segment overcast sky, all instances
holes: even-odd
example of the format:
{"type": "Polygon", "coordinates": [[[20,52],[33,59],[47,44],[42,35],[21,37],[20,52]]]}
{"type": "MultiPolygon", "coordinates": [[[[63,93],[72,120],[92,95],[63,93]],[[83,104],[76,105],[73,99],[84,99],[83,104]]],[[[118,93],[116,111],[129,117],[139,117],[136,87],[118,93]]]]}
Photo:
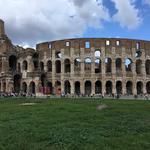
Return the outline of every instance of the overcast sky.
{"type": "Polygon", "coordinates": [[[55,1],[47,0],[0,0],[0,18],[4,20],[5,22],[6,33],[15,44],[26,46],[28,45],[34,47],[37,43],[42,42],[54,40],[58,40],[64,38],[89,37],[112,37],[142,39],[150,40],[150,0],[53,0],[55,1]]]}

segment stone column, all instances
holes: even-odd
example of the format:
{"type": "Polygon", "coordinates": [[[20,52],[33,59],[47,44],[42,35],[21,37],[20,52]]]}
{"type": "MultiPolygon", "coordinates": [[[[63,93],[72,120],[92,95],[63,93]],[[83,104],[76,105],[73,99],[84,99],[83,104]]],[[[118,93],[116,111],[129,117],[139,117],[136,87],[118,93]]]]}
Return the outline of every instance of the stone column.
{"type": "Polygon", "coordinates": [[[55,78],[56,73],[55,62],[55,50],[53,48],[52,53],[52,61],[51,59],[52,65],[52,83],[53,89],[53,93],[56,94],[55,91],[56,91],[55,86],[55,81],[56,83],[55,78]]]}

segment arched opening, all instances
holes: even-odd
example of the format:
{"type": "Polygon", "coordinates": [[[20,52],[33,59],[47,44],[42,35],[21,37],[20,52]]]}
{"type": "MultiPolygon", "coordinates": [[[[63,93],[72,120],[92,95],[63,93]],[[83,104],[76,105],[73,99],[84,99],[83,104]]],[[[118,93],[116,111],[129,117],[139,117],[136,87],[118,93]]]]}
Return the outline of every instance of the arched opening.
{"type": "Polygon", "coordinates": [[[106,93],[107,95],[111,95],[112,93],[112,82],[111,81],[107,81],[106,84],[106,93]]]}
{"type": "Polygon", "coordinates": [[[143,83],[139,81],[139,83],[138,81],[136,87],[137,91],[137,95],[143,94],[143,83]]]}
{"type": "Polygon", "coordinates": [[[136,72],[137,74],[141,74],[142,72],[142,61],[141,60],[137,60],[136,63],[136,72]]]}
{"type": "Polygon", "coordinates": [[[52,84],[51,82],[47,82],[47,94],[52,94],[53,93],[53,89],[52,84]]]}
{"type": "Polygon", "coordinates": [[[101,73],[101,60],[100,59],[96,59],[95,62],[95,73],[101,73]]]}
{"type": "Polygon", "coordinates": [[[94,53],[95,57],[96,58],[100,58],[101,56],[101,51],[99,50],[95,50],[95,55],[94,53]]]}
{"type": "Polygon", "coordinates": [[[15,93],[19,93],[20,92],[21,82],[21,76],[18,74],[14,76],[14,91],[15,93]]]}
{"type": "Polygon", "coordinates": [[[146,88],[147,94],[150,94],[150,80],[148,83],[147,81],[146,88]]]}
{"type": "Polygon", "coordinates": [[[69,81],[65,81],[64,86],[64,88],[65,92],[64,90],[65,94],[70,94],[71,92],[71,86],[69,81]]]}
{"type": "Polygon", "coordinates": [[[59,52],[54,53],[56,54],[56,56],[55,54],[56,58],[61,58],[62,56],[61,52],[57,51],[59,52]]]}
{"type": "Polygon", "coordinates": [[[41,61],[40,64],[40,70],[43,71],[44,71],[44,62],[41,61]]]}
{"type": "Polygon", "coordinates": [[[77,81],[75,83],[75,93],[76,95],[80,95],[80,83],[81,82],[77,81]]]}
{"type": "Polygon", "coordinates": [[[61,73],[61,61],[60,60],[56,60],[55,64],[56,72],[57,73],[61,73]]]}
{"type": "Polygon", "coordinates": [[[41,78],[41,83],[42,87],[41,88],[41,92],[44,94],[46,94],[46,87],[47,79],[45,74],[42,74],[40,80],[41,78]]]}
{"type": "Polygon", "coordinates": [[[0,72],[2,72],[2,58],[0,58],[0,72]]]}
{"type": "Polygon", "coordinates": [[[76,58],[74,61],[74,71],[80,71],[80,67],[81,61],[79,58],[76,58]]]}
{"type": "Polygon", "coordinates": [[[38,57],[39,59],[38,53],[34,53],[32,57],[34,68],[36,71],[38,68],[39,64],[38,57]]]}
{"type": "Polygon", "coordinates": [[[3,92],[6,92],[6,82],[3,82],[3,92]]]}
{"type": "Polygon", "coordinates": [[[28,83],[24,82],[22,84],[22,91],[25,93],[27,93],[27,84],[28,83]]]}
{"type": "Polygon", "coordinates": [[[116,73],[121,73],[122,71],[122,62],[121,58],[117,58],[115,63],[116,65],[116,73]]]}
{"type": "Polygon", "coordinates": [[[132,72],[132,60],[130,58],[126,58],[125,61],[125,68],[127,72],[132,72]]]}
{"type": "Polygon", "coordinates": [[[116,92],[118,95],[122,94],[122,82],[121,81],[117,81],[116,84],[116,92]]]}
{"type": "Polygon", "coordinates": [[[18,63],[18,67],[17,68],[18,72],[21,72],[21,67],[20,63],[18,63]]]}
{"type": "Polygon", "coordinates": [[[31,94],[35,94],[35,82],[31,81],[33,82],[30,82],[29,89],[29,91],[31,94]]]}
{"type": "Polygon", "coordinates": [[[64,63],[65,73],[70,73],[71,69],[71,68],[70,60],[69,59],[65,59],[64,63]]]}
{"type": "Polygon", "coordinates": [[[61,95],[61,82],[60,81],[56,81],[55,84],[55,94],[57,95],[61,95]]]}
{"type": "Polygon", "coordinates": [[[13,55],[12,54],[9,58],[9,67],[11,71],[15,71],[16,70],[17,62],[17,57],[13,55]]]}
{"type": "Polygon", "coordinates": [[[146,68],[146,74],[149,75],[150,75],[150,60],[146,60],[145,66],[146,68]]]}
{"type": "Polygon", "coordinates": [[[91,64],[92,62],[90,58],[85,58],[84,65],[85,72],[86,71],[91,71],[91,64]]]}
{"type": "Polygon", "coordinates": [[[102,92],[102,85],[101,81],[96,81],[95,84],[95,94],[101,94],[102,92]]]}
{"type": "Polygon", "coordinates": [[[24,60],[23,63],[22,69],[26,71],[28,68],[28,64],[26,60],[24,60]]]}
{"type": "Polygon", "coordinates": [[[105,59],[106,69],[106,73],[111,73],[112,71],[112,62],[111,58],[107,58],[105,59]]]}
{"type": "Polygon", "coordinates": [[[128,81],[126,84],[126,94],[128,95],[132,95],[133,93],[132,94],[132,89],[133,85],[131,81],[128,81]]]}
{"type": "Polygon", "coordinates": [[[85,84],[85,95],[89,95],[88,96],[91,94],[92,90],[92,88],[91,81],[86,81],[85,84]]]}
{"type": "Polygon", "coordinates": [[[52,62],[49,60],[47,63],[47,70],[48,72],[52,72],[52,62]]]}

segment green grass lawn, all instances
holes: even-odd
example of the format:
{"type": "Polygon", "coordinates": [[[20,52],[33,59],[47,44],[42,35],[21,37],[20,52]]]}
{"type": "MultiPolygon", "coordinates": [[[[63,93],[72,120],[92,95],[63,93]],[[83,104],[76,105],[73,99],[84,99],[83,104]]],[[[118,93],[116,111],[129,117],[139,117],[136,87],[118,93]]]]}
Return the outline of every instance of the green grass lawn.
{"type": "Polygon", "coordinates": [[[0,99],[0,150],[69,150],[150,150],[150,101],[137,101],[129,100],[131,101],[123,100],[92,100],[80,99],[76,100],[70,99],[71,100],[54,99],[56,100],[39,99],[35,100],[31,99],[26,100],[20,99],[4,99],[6,100],[0,99]],[[34,102],[37,104],[30,106],[24,106],[19,104],[26,102],[34,102]],[[103,105],[105,104],[106,108],[102,109],[97,109],[103,105]]]}

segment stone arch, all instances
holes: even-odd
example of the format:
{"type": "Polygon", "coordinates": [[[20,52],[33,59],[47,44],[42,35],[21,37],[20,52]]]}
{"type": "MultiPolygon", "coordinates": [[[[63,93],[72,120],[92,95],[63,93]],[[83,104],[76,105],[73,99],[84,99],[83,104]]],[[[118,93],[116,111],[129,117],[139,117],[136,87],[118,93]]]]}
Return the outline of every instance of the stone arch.
{"type": "Polygon", "coordinates": [[[108,95],[112,94],[112,82],[111,81],[107,81],[106,84],[106,94],[108,95]]]}
{"type": "Polygon", "coordinates": [[[10,57],[9,55],[9,67],[11,71],[15,71],[17,66],[17,57],[15,55],[11,55],[10,57]]]}
{"type": "Polygon", "coordinates": [[[44,71],[44,62],[41,61],[40,64],[40,70],[43,71],[44,71]]]}
{"type": "Polygon", "coordinates": [[[2,89],[3,87],[3,92],[6,92],[6,82],[3,82],[3,83],[2,87],[3,85],[2,89]]]}
{"type": "Polygon", "coordinates": [[[143,84],[140,80],[139,83],[138,81],[136,87],[137,91],[137,95],[143,94],[143,84]]]}
{"type": "Polygon", "coordinates": [[[39,57],[38,53],[34,53],[32,57],[33,62],[34,70],[37,70],[39,65],[39,59],[38,61],[39,57]]]}
{"type": "Polygon", "coordinates": [[[28,62],[25,60],[24,60],[22,65],[22,69],[25,70],[29,69],[28,68],[28,62]]]}
{"type": "Polygon", "coordinates": [[[128,58],[126,58],[125,61],[125,66],[126,72],[132,72],[132,59],[128,58]]]}
{"type": "Polygon", "coordinates": [[[21,84],[21,75],[17,74],[14,76],[14,91],[15,93],[19,93],[20,92],[21,84]]]}
{"type": "Polygon", "coordinates": [[[48,80],[47,85],[47,94],[52,94],[53,93],[53,89],[52,82],[49,82],[48,80]]]}
{"type": "Polygon", "coordinates": [[[35,94],[36,90],[35,92],[35,82],[33,81],[31,81],[29,85],[29,91],[31,94],[35,94]]]}
{"type": "Polygon", "coordinates": [[[146,88],[147,94],[150,94],[150,81],[148,81],[146,85],[146,88]]]}
{"type": "Polygon", "coordinates": [[[81,62],[80,58],[76,58],[74,61],[74,71],[80,71],[81,67],[81,62]]]}
{"type": "Polygon", "coordinates": [[[95,94],[101,94],[102,92],[102,85],[101,81],[96,81],[95,84],[95,94]]]}
{"type": "Polygon", "coordinates": [[[75,93],[76,95],[80,95],[80,83],[81,82],[77,81],[75,83],[75,93]]]}
{"type": "Polygon", "coordinates": [[[27,93],[27,84],[28,83],[24,82],[22,84],[22,91],[25,93],[27,93]]]}
{"type": "Polygon", "coordinates": [[[91,62],[92,64],[91,58],[87,57],[86,59],[85,57],[84,64],[84,70],[87,71],[91,71],[91,62]]]}
{"type": "Polygon", "coordinates": [[[0,72],[2,72],[2,58],[0,58],[0,72]]]}
{"type": "Polygon", "coordinates": [[[132,95],[133,93],[132,89],[133,91],[133,83],[130,81],[129,80],[126,84],[126,94],[128,95],[132,95]]]}
{"type": "Polygon", "coordinates": [[[19,72],[21,72],[21,65],[22,64],[18,63],[17,70],[19,72]]]}
{"type": "Polygon", "coordinates": [[[121,58],[117,58],[115,62],[116,67],[116,71],[117,73],[121,73],[122,69],[122,59],[121,58]]]}
{"type": "Polygon", "coordinates": [[[71,94],[71,86],[69,81],[67,79],[64,83],[64,90],[65,94],[71,94]]]}
{"type": "Polygon", "coordinates": [[[112,62],[111,58],[105,58],[105,61],[106,73],[111,73],[112,71],[112,62]]]}
{"type": "Polygon", "coordinates": [[[122,82],[121,81],[117,81],[116,84],[116,93],[120,95],[121,93],[122,95],[122,82]]]}
{"type": "Polygon", "coordinates": [[[61,82],[60,81],[56,81],[55,84],[55,94],[57,95],[61,95],[61,82]]]}
{"type": "Polygon", "coordinates": [[[42,73],[44,74],[41,74],[40,81],[41,79],[41,84],[42,88],[41,86],[41,92],[44,94],[46,94],[46,89],[47,79],[46,74],[42,73]]]}
{"type": "Polygon", "coordinates": [[[99,59],[95,59],[95,73],[101,73],[101,60],[99,59]]]}
{"type": "Polygon", "coordinates": [[[142,72],[142,60],[138,59],[140,60],[136,60],[136,72],[137,74],[141,74],[142,72]]]}
{"type": "Polygon", "coordinates": [[[96,59],[97,57],[99,59],[101,56],[101,51],[98,49],[96,49],[94,54],[96,59]]]}
{"type": "Polygon", "coordinates": [[[85,83],[85,95],[89,95],[88,96],[91,94],[92,90],[92,86],[91,81],[87,80],[85,83]]]}
{"type": "Polygon", "coordinates": [[[146,60],[145,67],[147,76],[148,75],[150,75],[150,60],[146,60]]]}
{"type": "Polygon", "coordinates": [[[69,59],[65,59],[64,62],[64,67],[65,71],[64,69],[65,73],[70,73],[71,71],[71,64],[69,59]]]}
{"type": "Polygon", "coordinates": [[[47,70],[48,72],[52,72],[52,63],[50,59],[48,62],[47,60],[47,70]]]}
{"type": "Polygon", "coordinates": [[[56,73],[61,73],[61,61],[60,60],[56,60],[55,65],[56,73]]]}
{"type": "Polygon", "coordinates": [[[61,58],[62,56],[61,52],[60,51],[56,51],[55,56],[57,58],[61,58]]]}

